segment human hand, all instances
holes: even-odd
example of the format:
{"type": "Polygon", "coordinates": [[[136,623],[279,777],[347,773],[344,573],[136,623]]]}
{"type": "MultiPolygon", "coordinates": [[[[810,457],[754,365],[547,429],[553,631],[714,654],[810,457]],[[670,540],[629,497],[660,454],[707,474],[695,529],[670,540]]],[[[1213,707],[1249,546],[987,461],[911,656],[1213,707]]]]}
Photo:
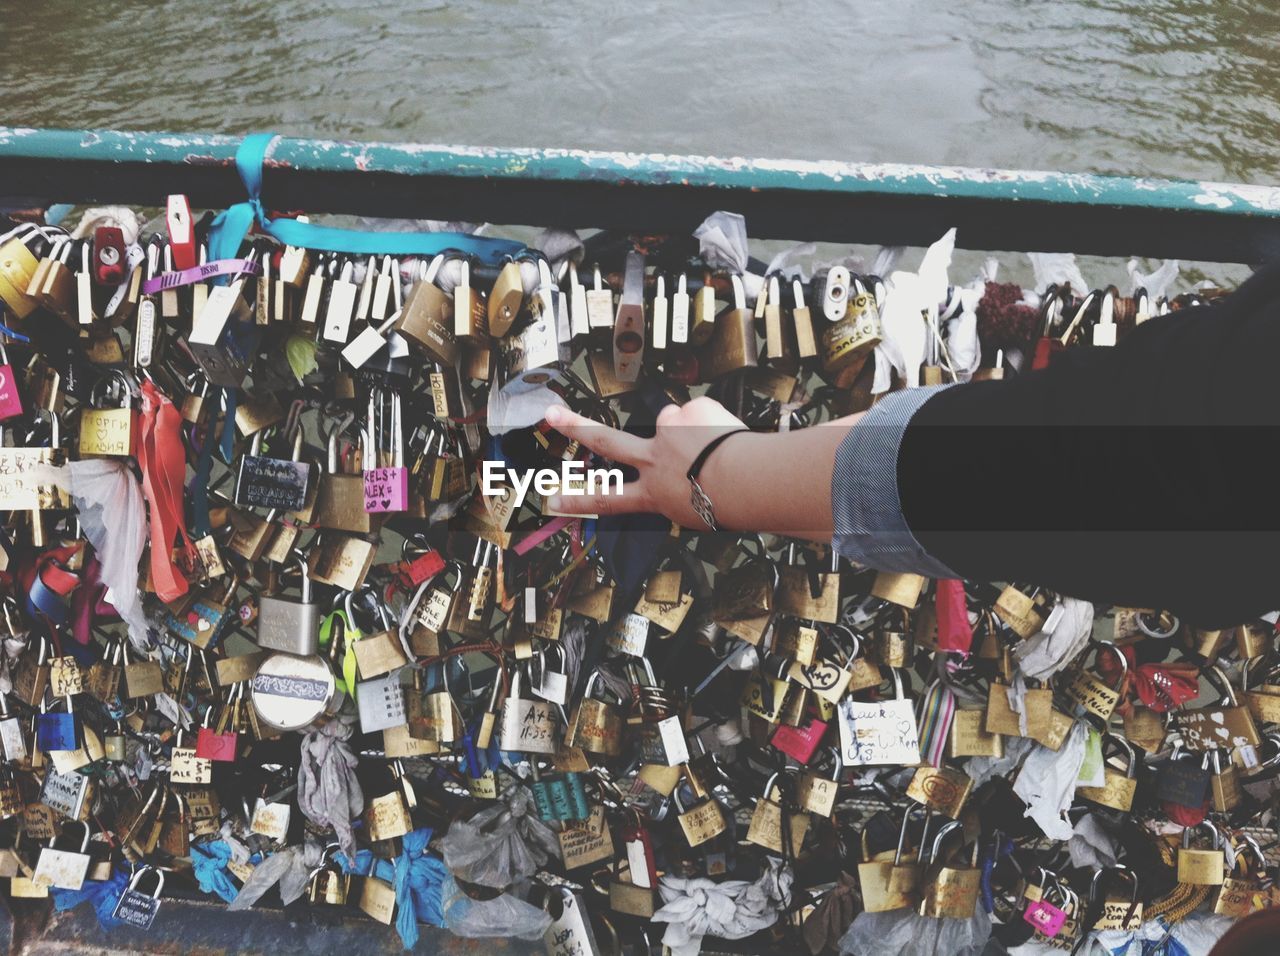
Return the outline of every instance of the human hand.
{"type": "MultiPolygon", "coordinates": [[[[548,503],[553,510],[569,513],[606,515],[639,512],[660,513],[680,525],[695,528],[706,527],[692,506],[688,469],[705,446],[717,436],[746,426],[722,405],[707,397],[698,397],[685,404],[665,406],[657,416],[655,437],[649,440],[596,422],[560,405],[550,407],[545,416],[547,423],[570,439],[574,439],[606,459],[635,467],[640,472],[637,479],[624,485],[622,494],[557,495],[548,503]]],[[[715,465],[720,449],[715,450],[704,466],[698,480],[715,502],[718,490],[732,485],[715,465]]],[[[726,441],[725,445],[752,438],[746,434],[726,441]]]]}

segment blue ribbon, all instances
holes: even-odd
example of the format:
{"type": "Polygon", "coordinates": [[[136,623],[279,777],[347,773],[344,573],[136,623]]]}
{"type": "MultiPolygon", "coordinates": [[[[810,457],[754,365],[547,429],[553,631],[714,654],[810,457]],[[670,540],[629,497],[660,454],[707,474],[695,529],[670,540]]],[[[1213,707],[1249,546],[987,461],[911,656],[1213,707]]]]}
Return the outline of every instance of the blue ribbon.
{"type": "Polygon", "coordinates": [[[369,850],[359,850],[352,861],[339,852],[334,858],[349,872],[381,878],[394,886],[398,906],[395,924],[405,949],[414,949],[419,938],[418,921],[443,927],[442,887],[448,872],[441,860],[427,853],[427,845],[432,835],[431,828],[419,828],[402,837],[402,852],[393,863],[384,859],[374,858],[369,850]]]}
{"type": "MultiPolygon", "coordinates": [[[[246,234],[255,223],[263,232],[288,245],[326,251],[360,254],[414,255],[429,256],[453,249],[495,263],[524,250],[523,244],[514,241],[449,232],[373,232],[320,226],[289,219],[268,220],[260,198],[263,166],[269,145],[277,136],[271,133],[256,133],[245,137],[235,155],[236,166],[249,198],[246,202],[234,204],[214,219],[208,236],[208,256],[211,261],[235,257],[246,234]]],[[[226,282],[230,277],[219,277],[216,281],[226,282]]]]}
{"type": "Polygon", "coordinates": [[[85,902],[90,902],[96,912],[99,923],[105,929],[111,929],[123,924],[114,917],[114,910],[128,885],[129,875],[124,869],[117,868],[110,879],[105,881],[94,881],[86,880],[80,890],[51,889],[50,893],[56,910],[60,912],[71,909],[85,902]]]}
{"type": "Polygon", "coordinates": [[[231,858],[231,848],[223,839],[201,844],[190,844],[190,854],[194,872],[202,892],[215,894],[229,903],[235,899],[239,891],[232,879],[227,866],[231,858]]]}

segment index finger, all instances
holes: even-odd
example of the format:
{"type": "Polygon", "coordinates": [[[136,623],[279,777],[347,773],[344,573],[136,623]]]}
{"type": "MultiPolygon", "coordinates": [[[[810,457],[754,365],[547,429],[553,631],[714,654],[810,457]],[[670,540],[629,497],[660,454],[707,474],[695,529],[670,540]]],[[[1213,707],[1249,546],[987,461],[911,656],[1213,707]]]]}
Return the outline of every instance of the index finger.
{"type": "Polygon", "coordinates": [[[644,461],[648,440],[608,426],[576,413],[560,404],[549,407],[544,416],[549,425],[569,438],[578,441],[592,451],[608,459],[626,464],[638,465],[644,461]]]}

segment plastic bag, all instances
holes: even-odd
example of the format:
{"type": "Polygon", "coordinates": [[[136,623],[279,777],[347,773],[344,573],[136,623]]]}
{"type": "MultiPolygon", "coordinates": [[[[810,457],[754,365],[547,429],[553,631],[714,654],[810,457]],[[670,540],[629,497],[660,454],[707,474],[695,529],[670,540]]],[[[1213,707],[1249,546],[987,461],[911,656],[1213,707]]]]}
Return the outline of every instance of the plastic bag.
{"type": "Polygon", "coordinates": [[[136,478],[124,460],[91,459],[68,462],[69,490],[78,511],[82,533],[95,549],[101,564],[100,580],[109,590],[109,599],[128,628],[131,643],[142,653],[152,646],[138,590],[138,570],[149,531],[142,491],[136,478]]]}
{"type": "Polygon", "coordinates": [[[979,904],[970,920],[924,917],[909,908],[880,913],[862,913],[857,916],[840,942],[840,952],[846,956],[883,956],[890,953],[900,956],[979,956],[985,948],[991,933],[990,918],[979,904]]]}
{"type": "Polygon", "coordinates": [[[742,275],[748,306],[757,298],[763,285],[763,277],[748,271],[749,260],[748,239],[745,218],[740,214],[721,211],[713,213],[694,231],[693,236],[699,240],[700,255],[710,268],[742,275]]]}
{"type": "Polygon", "coordinates": [[[884,337],[876,349],[876,363],[872,394],[887,392],[891,384],[890,370],[895,370],[909,388],[919,385],[919,371],[925,357],[930,328],[920,315],[925,312],[931,322],[936,323],[938,303],[945,298],[948,284],[947,273],[954,249],[956,230],[952,229],[929,247],[917,272],[894,272],[886,281],[888,293],[880,314],[884,337]]]}
{"type": "Polygon", "coordinates": [[[470,938],[505,938],[514,937],[527,940],[540,940],[551,923],[551,916],[541,908],[535,907],[508,893],[503,893],[492,899],[476,900],[466,895],[451,876],[446,875],[442,887],[444,927],[454,935],[470,938]]]}
{"type": "Polygon", "coordinates": [[[1076,721],[1058,752],[1038,744],[1031,749],[1013,786],[1013,791],[1028,804],[1025,815],[1032,818],[1049,839],[1068,841],[1075,831],[1065,815],[1073,800],[1081,766],[1084,760],[1087,731],[1083,723],[1076,721]]]}
{"type": "Polygon", "coordinates": [[[504,793],[496,806],[482,811],[469,820],[454,823],[441,841],[441,850],[448,869],[460,880],[494,888],[504,888],[532,877],[540,866],[559,855],[559,845],[554,833],[535,815],[531,792],[523,786],[517,786],[504,793]]]}
{"type": "Polygon", "coordinates": [[[709,935],[725,939],[742,939],[773,925],[777,920],[781,909],[790,903],[791,870],[779,860],[771,858],[765,872],[755,881],[726,881],[718,883],[705,878],[685,879],[664,875],[658,887],[664,904],[653,916],[653,922],[668,923],[662,942],[671,949],[674,956],[697,956],[701,949],[703,937],[709,935]]]}

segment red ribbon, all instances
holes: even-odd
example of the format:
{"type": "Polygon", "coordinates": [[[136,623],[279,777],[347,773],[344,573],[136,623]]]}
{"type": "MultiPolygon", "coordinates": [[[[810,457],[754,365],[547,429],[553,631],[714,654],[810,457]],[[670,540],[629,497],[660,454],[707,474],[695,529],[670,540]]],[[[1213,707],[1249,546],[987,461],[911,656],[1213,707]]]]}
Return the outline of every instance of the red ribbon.
{"type": "MultiPolygon", "coordinates": [[[[1125,694],[1132,690],[1145,706],[1157,713],[1164,713],[1178,708],[1186,701],[1195,699],[1199,695],[1198,668],[1190,664],[1136,664],[1136,653],[1133,646],[1120,648],[1128,664],[1128,672],[1124,683],[1120,690],[1125,712],[1129,709],[1125,694]]],[[[1115,654],[1101,654],[1096,666],[1099,675],[1111,685],[1118,679],[1121,666],[1115,654]]]]}
{"type": "Polygon", "coordinates": [[[141,385],[142,407],[137,455],[142,474],[142,490],[149,505],[151,535],[150,558],[151,577],[157,596],[167,604],[187,593],[188,583],[175,564],[172,553],[176,536],[180,535],[185,547],[189,550],[193,547],[186,531],[183,498],[186,458],[180,435],[183,420],[173,403],[149,379],[141,385]]]}
{"type": "Polygon", "coordinates": [[[973,633],[969,618],[963,582],[957,579],[940,579],[936,581],[935,602],[938,633],[938,646],[940,650],[958,652],[966,655],[970,653],[973,637],[973,633]]]}

